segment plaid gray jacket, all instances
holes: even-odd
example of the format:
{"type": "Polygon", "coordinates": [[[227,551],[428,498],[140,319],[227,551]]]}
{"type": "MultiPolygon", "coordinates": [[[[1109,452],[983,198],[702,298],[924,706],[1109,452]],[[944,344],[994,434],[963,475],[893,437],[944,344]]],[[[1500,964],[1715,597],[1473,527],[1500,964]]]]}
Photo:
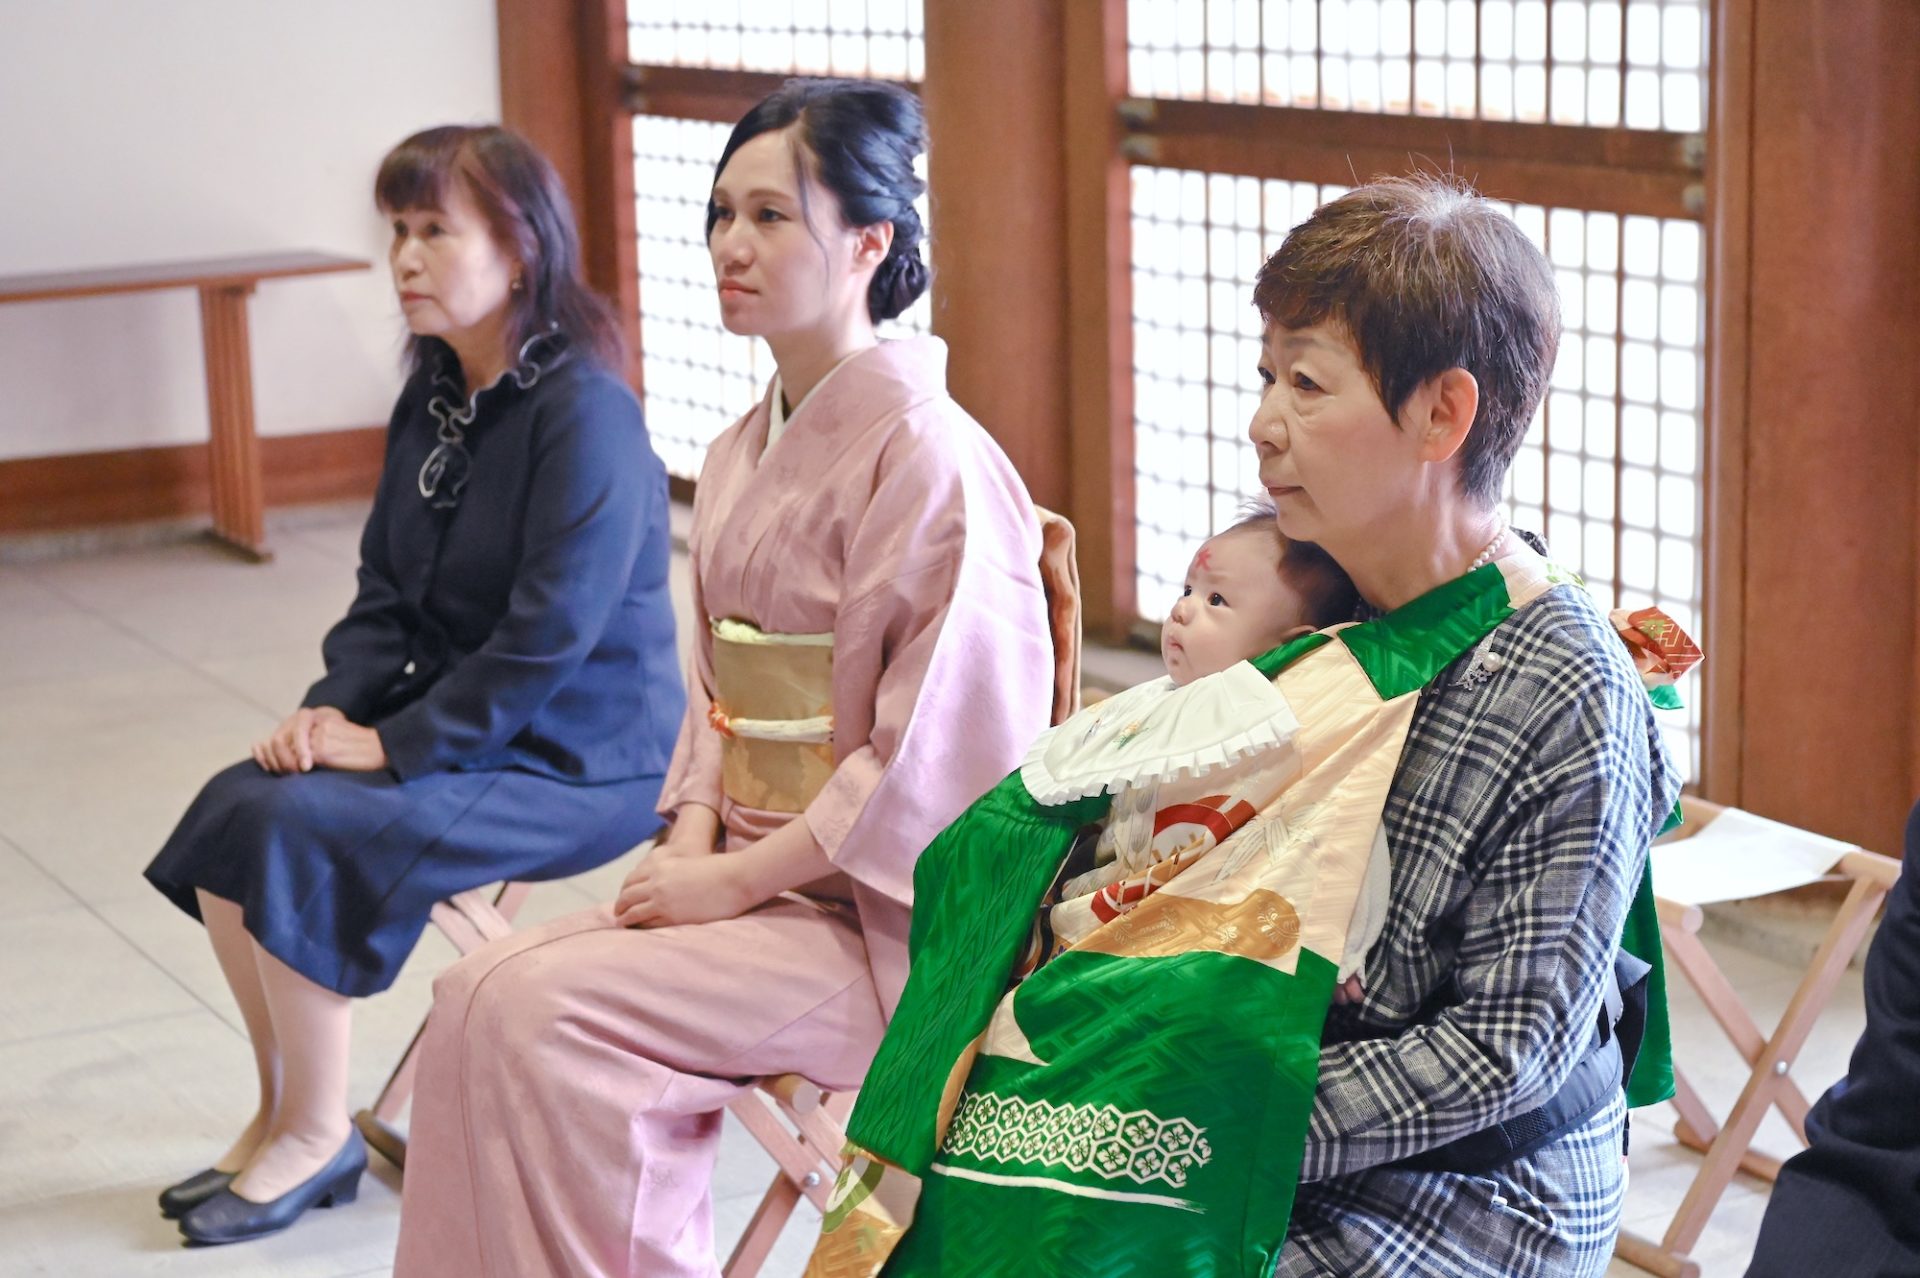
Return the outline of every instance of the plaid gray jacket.
{"type": "Polygon", "coordinates": [[[1654,835],[1679,795],[1680,780],[1661,746],[1648,698],[1619,637],[1584,591],[1560,586],[1500,625],[1423,691],[1383,817],[1392,865],[1390,906],[1383,934],[1364,964],[1364,1000],[1332,1011],[1296,1205],[1276,1276],[1570,1278],[1604,1273],[1620,1219],[1622,1106],[1617,1099],[1581,1128],[1488,1176],[1414,1172],[1386,1165],[1535,1108],[1558,1089],[1590,1041],[1613,956],[1654,835]]]}

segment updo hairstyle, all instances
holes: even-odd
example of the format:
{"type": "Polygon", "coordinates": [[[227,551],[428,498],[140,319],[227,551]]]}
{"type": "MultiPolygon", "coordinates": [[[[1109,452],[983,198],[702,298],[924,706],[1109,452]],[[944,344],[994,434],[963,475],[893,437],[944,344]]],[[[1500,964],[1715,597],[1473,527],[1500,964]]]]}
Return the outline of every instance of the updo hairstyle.
{"type": "MultiPolygon", "coordinates": [[[[896,318],[926,292],[932,274],[920,251],[925,232],[915,202],[927,188],[913,164],[927,147],[921,104],[912,93],[886,82],[838,79],[794,78],[757,104],[735,126],[715,168],[715,183],[736,151],[752,138],[798,124],[799,147],[805,152],[795,160],[837,198],[846,224],[859,228],[890,221],[894,232],[888,256],[877,266],[868,290],[868,311],[873,322],[896,318]]],[[[705,228],[710,239],[719,214],[710,197],[705,228]]],[[[810,219],[804,184],[800,184],[803,212],[810,219]]]]}

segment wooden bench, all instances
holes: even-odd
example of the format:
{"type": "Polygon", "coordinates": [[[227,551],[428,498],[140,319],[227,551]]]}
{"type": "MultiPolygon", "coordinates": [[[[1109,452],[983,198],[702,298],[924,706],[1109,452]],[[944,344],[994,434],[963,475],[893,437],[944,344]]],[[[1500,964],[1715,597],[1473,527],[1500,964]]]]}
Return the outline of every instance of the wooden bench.
{"type": "Polygon", "coordinates": [[[262,485],[253,406],[247,300],[261,280],[367,269],[369,261],[307,251],[297,251],[42,274],[0,276],[0,304],[94,297],[191,287],[199,292],[210,423],[213,534],[254,562],[271,558],[265,543],[262,485]]]}

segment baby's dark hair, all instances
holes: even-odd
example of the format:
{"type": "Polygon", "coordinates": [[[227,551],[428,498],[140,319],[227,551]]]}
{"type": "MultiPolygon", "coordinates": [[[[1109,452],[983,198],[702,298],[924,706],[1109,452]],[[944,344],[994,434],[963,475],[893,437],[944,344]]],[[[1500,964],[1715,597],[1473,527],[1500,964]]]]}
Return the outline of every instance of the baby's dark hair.
{"type": "Polygon", "coordinates": [[[1217,537],[1243,532],[1264,532],[1273,539],[1278,553],[1278,571],[1300,592],[1308,607],[1308,620],[1317,629],[1353,620],[1359,604],[1358,591],[1344,570],[1319,545],[1287,538],[1279,529],[1274,505],[1268,499],[1254,498],[1243,503],[1236,521],[1213,535],[1217,537]]]}

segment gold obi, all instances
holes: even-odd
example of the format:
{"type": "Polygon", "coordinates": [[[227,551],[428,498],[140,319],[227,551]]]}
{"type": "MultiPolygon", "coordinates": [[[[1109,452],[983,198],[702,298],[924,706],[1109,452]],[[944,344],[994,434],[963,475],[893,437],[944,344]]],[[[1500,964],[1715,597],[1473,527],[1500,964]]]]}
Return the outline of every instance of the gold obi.
{"type": "Polygon", "coordinates": [[[722,736],[722,789],[729,799],[748,808],[799,814],[821,790],[834,770],[832,742],[832,636],[771,634],[741,620],[711,620],[715,690],[709,724],[722,736]]]}

